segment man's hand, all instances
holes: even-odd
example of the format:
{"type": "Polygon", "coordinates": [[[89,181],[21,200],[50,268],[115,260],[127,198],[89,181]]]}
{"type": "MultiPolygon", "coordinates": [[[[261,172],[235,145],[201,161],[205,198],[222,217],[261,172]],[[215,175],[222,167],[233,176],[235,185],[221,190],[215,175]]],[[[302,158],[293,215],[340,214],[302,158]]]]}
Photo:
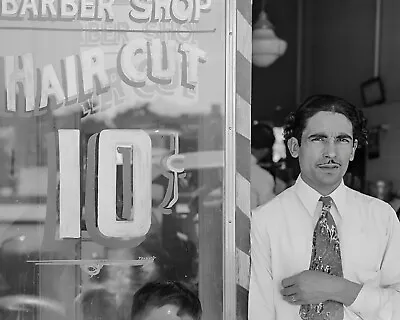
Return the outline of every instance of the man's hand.
{"type": "Polygon", "coordinates": [[[343,278],[335,276],[319,271],[306,270],[296,275],[282,280],[282,288],[281,293],[284,300],[292,304],[298,305],[309,304],[318,304],[330,300],[337,301],[349,306],[356,298],[362,286],[349,281],[343,278]]]}

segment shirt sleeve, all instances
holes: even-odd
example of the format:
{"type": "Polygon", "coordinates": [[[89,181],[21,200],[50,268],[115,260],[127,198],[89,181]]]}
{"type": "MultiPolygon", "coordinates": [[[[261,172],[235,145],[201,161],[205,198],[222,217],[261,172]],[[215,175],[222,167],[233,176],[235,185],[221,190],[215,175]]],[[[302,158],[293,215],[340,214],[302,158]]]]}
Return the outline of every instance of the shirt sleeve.
{"type": "Polygon", "coordinates": [[[258,211],[253,214],[251,225],[251,268],[249,292],[248,320],[275,320],[275,312],[273,300],[273,289],[271,269],[271,253],[269,236],[267,231],[260,218],[263,213],[258,211]]]}
{"type": "Polygon", "coordinates": [[[390,215],[388,226],[388,239],[384,255],[379,273],[379,281],[372,280],[363,284],[363,286],[353,304],[349,306],[349,310],[355,313],[363,320],[375,320],[400,319],[400,223],[397,218],[395,212],[389,207],[390,215]]]}

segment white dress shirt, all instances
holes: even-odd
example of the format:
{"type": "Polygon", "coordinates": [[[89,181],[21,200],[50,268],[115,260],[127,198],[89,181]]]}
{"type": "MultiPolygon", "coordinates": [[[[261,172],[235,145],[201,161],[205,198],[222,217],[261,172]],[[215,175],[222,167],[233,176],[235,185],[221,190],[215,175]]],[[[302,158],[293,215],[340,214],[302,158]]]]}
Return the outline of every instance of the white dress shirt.
{"type": "MultiPolygon", "coordinates": [[[[344,320],[400,320],[400,224],[393,209],[385,202],[350,189],[342,182],[339,187],[330,195],[334,202],[331,211],[338,228],[344,278],[363,285],[355,301],[348,307],[344,306],[344,320]]],[[[290,304],[283,299],[280,292],[282,280],[308,269],[310,264],[313,232],[320,213],[317,206],[320,194],[309,186],[299,177],[294,185],[283,192],[265,205],[258,208],[253,212],[251,228],[251,272],[249,294],[249,320],[299,320],[299,306],[290,304]]]]}

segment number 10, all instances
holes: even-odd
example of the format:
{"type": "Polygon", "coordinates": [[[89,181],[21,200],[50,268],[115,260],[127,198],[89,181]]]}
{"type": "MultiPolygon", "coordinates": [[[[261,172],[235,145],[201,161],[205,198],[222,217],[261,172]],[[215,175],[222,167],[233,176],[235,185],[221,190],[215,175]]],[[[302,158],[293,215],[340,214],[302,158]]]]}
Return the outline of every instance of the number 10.
{"type": "MultiPolygon", "coordinates": [[[[87,154],[87,163],[85,185],[85,211],[84,216],[88,233],[92,240],[108,247],[130,247],[138,245],[138,238],[144,237],[150,228],[151,220],[151,140],[148,134],[142,130],[126,130],[115,129],[111,130],[104,130],[91,136],[88,143],[87,154]],[[122,163],[123,170],[123,221],[117,221],[116,202],[116,166],[122,163]]],[[[80,212],[81,176],[79,149],[79,130],[58,130],[59,158],[60,203],[59,207],[60,219],[59,237],[63,239],[70,238],[81,238],[81,216],[80,212]]],[[[45,235],[48,228],[53,228],[46,219],[45,235]]],[[[46,214],[55,214],[50,211],[46,214]]],[[[49,165],[49,178],[51,169],[49,165]]]]}

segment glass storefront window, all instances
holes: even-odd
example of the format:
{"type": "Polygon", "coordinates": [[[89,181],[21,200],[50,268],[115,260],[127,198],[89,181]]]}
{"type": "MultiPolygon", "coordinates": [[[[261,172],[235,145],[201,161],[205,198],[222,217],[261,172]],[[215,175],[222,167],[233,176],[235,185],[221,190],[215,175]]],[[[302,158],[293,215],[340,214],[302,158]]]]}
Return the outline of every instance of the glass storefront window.
{"type": "Polygon", "coordinates": [[[83,1],[9,1],[1,7],[0,32],[0,102],[0,319],[15,320],[130,319],[132,296],[146,281],[167,279],[185,282],[197,292],[202,302],[205,320],[222,319],[223,236],[224,142],[226,102],[225,61],[226,1],[199,0],[177,1],[145,0],[83,1]]]}

